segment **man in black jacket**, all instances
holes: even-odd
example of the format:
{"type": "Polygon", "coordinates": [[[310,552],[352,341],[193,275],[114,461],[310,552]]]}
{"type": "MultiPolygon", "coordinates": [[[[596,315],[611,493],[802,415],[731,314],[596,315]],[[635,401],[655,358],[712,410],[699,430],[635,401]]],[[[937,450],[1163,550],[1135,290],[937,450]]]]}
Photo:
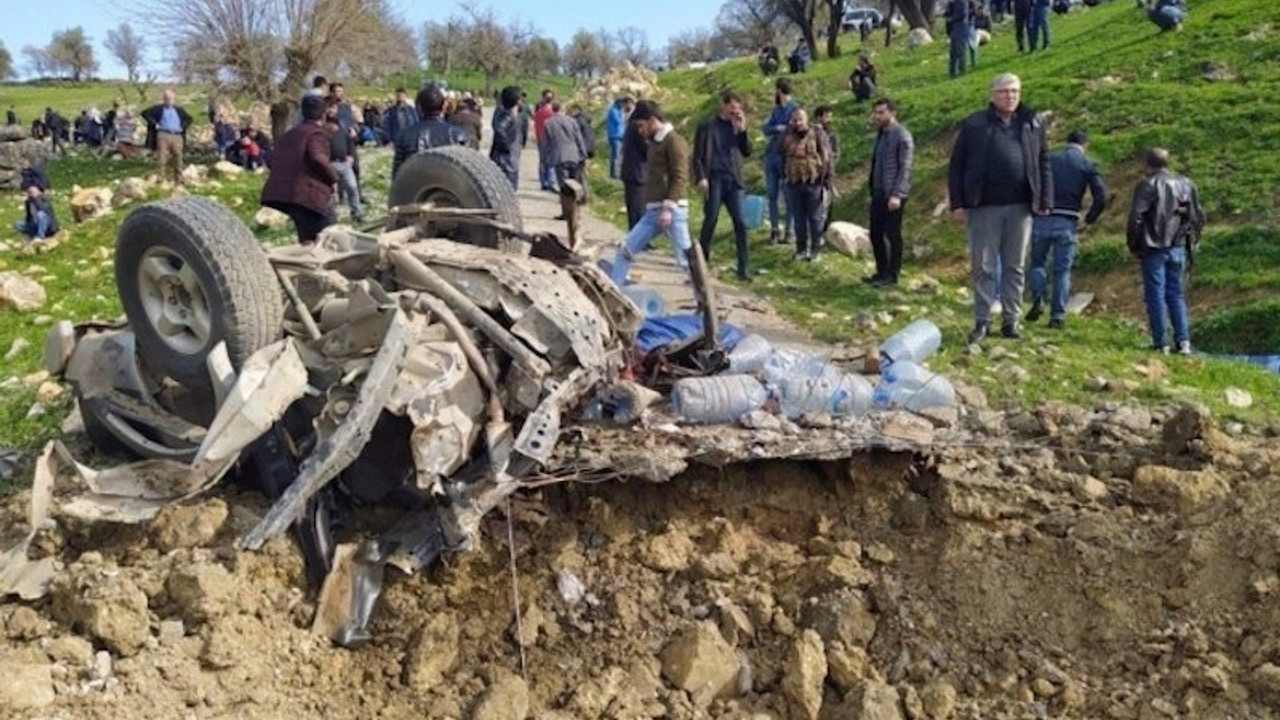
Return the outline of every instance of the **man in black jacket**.
{"type": "Polygon", "coordinates": [[[878,130],[877,138],[873,149],[870,181],[871,193],[869,213],[870,237],[876,264],[876,273],[865,281],[876,287],[897,285],[901,270],[903,250],[902,224],[905,205],[910,191],[914,149],[913,136],[897,120],[897,107],[892,100],[884,98],[876,101],[874,108],[874,117],[878,130]]]}
{"type": "Polygon", "coordinates": [[[514,190],[518,188],[519,159],[523,146],[523,133],[520,107],[522,100],[522,94],[518,86],[506,86],[499,94],[499,106],[495,111],[491,122],[493,137],[489,156],[509,180],[514,190]]]}
{"type": "Polygon", "coordinates": [[[744,183],[742,172],[743,160],[751,155],[750,140],[746,130],[742,101],[737,93],[731,91],[723,93],[720,112],[701,123],[696,130],[692,161],[692,177],[705,198],[704,217],[700,233],[700,242],[705,259],[709,262],[711,255],[711,245],[722,203],[728,211],[734,228],[737,257],[737,276],[743,280],[749,280],[749,254],[747,230],[742,207],[744,183]]]}
{"type": "Polygon", "coordinates": [[[1025,52],[1027,43],[1031,41],[1031,21],[1033,0],[1012,0],[1015,28],[1015,33],[1018,52],[1025,52]]]}
{"type": "Polygon", "coordinates": [[[1020,338],[1018,322],[1024,285],[1024,262],[1031,231],[1033,214],[1048,214],[1052,208],[1053,181],[1044,125],[1036,112],[1021,103],[1020,78],[1006,72],[992,81],[989,107],[972,115],[962,123],[950,160],[949,175],[950,206],[956,219],[966,224],[974,293],[975,327],[968,338],[971,344],[979,343],[988,333],[993,305],[999,299],[1003,311],[1002,336],[1012,339],[1020,338]],[[1000,268],[1000,298],[996,297],[996,267],[1000,268]]]}
{"type": "Polygon", "coordinates": [[[1167,149],[1154,148],[1145,155],[1145,176],[1136,186],[1128,221],[1127,242],[1131,254],[1140,261],[1144,288],[1144,297],[1154,351],[1169,352],[1166,338],[1167,324],[1171,324],[1176,348],[1181,355],[1192,353],[1184,279],[1191,260],[1190,255],[1205,223],[1205,217],[1194,182],[1168,170],[1169,156],[1167,149]]]}
{"type": "Polygon", "coordinates": [[[464,128],[448,123],[443,116],[445,97],[443,91],[436,85],[432,83],[425,86],[417,95],[415,103],[419,119],[415,125],[401,130],[394,140],[395,148],[392,174],[393,180],[401,165],[412,156],[424,150],[451,145],[471,146],[471,133],[464,128]]]}
{"type": "Polygon", "coordinates": [[[1096,165],[1085,156],[1089,139],[1084,132],[1076,130],[1069,134],[1067,147],[1051,156],[1054,193],[1053,209],[1049,215],[1034,217],[1031,257],[1028,282],[1033,303],[1025,318],[1034,323],[1043,313],[1043,304],[1048,290],[1047,265],[1049,254],[1053,254],[1053,292],[1050,305],[1050,329],[1063,328],[1070,287],[1070,273],[1078,244],[1077,226],[1081,223],[1085,191],[1092,195],[1088,213],[1083,215],[1084,225],[1089,226],[1096,222],[1107,202],[1107,190],[1096,165]]]}
{"type": "MultiPolygon", "coordinates": [[[[628,117],[624,133],[620,177],[624,186],[624,195],[628,221],[628,229],[635,227],[645,213],[644,189],[647,179],[648,162],[647,157],[648,148],[646,140],[638,128],[637,123],[632,117],[628,117]]],[[[644,105],[647,113],[651,111],[652,103],[644,99],[635,104],[635,111],[644,105]]]]}

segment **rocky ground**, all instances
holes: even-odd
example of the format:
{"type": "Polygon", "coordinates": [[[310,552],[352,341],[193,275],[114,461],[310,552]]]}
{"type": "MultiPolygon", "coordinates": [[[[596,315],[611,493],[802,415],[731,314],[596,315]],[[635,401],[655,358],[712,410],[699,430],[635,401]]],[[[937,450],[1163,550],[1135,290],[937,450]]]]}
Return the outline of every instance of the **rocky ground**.
{"type": "MultiPolygon", "coordinates": [[[[390,571],[367,648],[344,651],[310,633],[314,608],[296,547],[280,539],[258,553],[238,552],[232,542],[266,510],[262,497],[228,491],[167,512],[152,526],[138,530],[58,524],[38,534],[34,553],[57,555],[67,563],[46,601],[0,604],[0,716],[23,718],[209,717],[450,718],[753,718],[1268,718],[1280,704],[1279,545],[1280,452],[1261,438],[1223,433],[1199,410],[1052,407],[1011,415],[972,408],[960,421],[977,441],[920,453],[866,452],[838,462],[760,462],[691,470],[670,483],[560,484],[520,499],[511,512],[515,573],[505,518],[493,519],[485,546],[418,577],[390,571]]],[[[23,530],[24,497],[7,503],[0,526],[23,530]]]]}

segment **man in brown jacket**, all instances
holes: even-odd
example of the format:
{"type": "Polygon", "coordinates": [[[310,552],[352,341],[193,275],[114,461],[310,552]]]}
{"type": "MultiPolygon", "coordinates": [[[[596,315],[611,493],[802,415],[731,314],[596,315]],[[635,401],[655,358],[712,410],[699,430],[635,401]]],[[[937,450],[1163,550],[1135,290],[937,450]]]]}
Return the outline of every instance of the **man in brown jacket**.
{"type": "Polygon", "coordinates": [[[687,273],[689,268],[687,254],[691,246],[688,219],[689,209],[687,196],[690,160],[689,146],[665,120],[661,109],[654,102],[640,101],[630,117],[639,132],[648,142],[648,167],[644,191],[645,213],[630,231],[618,250],[610,272],[612,280],[619,286],[626,284],[632,260],[641,252],[647,249],[654,238],[664,233],[671,239],[677,263],[687,273]]]}
{"type": "Polygon", "coordinates": [[[303,123],[285,132],[277,141],[269,162],[270,174],[262,191],[261,204],[288,214],[295,224],[300,245],[312,245],[322,230],[336,222],[334,202],[337,177],[331,165],[330,137],[322,125],[326,105],[324,97],[308,95],[302,99],[303,123]]]}

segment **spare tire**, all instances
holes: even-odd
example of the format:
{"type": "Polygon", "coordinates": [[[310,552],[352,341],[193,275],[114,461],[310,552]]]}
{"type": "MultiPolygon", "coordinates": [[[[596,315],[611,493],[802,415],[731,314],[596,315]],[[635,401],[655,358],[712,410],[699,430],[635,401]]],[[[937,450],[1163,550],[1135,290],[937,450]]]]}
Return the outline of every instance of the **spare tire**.
{"type": "MultiPolygon", "coordinates": [[[[492,161],[475,150],[461,146],[446,146],[426,150],[411,157],[400,166],[389,189],[389,207],[430,202],[442,207],[477,208],[495,210],[494,219],[522,231],[522,223],[517,197],[509,181],[492,161]]],[[[439,222],[426,224],[428,235],[436,237],[447,237],[461,242],[495,248],[499,246],[500,234],[495,228],[476,224],[439,222]]],[[[406,220],[393,218],[392,229],[407,224],[406,220]]]]}
{"type": "Polygon", "coordinates": [[[283,299],[278,281],[268,259],[249,229],[227,208],[203,197],[180,197],[145,205],[130,213],[119,230],[116,247],[115,270],[117,289],[135,337],[140,358],[152,371],[200,388],[210,384],[205,358],[218,343],[225,340],[230,361],[237,369],[254,351],[279,339],[283,333],[283,299]]]}

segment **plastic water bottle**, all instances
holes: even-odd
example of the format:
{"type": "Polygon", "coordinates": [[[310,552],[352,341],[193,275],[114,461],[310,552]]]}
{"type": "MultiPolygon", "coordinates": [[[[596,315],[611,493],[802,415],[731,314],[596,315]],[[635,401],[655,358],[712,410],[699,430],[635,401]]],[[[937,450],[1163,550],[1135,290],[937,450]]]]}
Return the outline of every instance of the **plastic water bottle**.
{"type": "Polygon", "coordinates": [[[673,384],[672,405],[674,410],[682,419],[694,422],[715,423],[735,422],[744,415],[762,406],[768,398],[768,392],[757,379],[749,375],[741,374],[679,379],[673,384]]]}
{"type": "Polygon", "coordinates": [[[931,321],[922,319],[914,321],[884,342],[880,347],[882,365],[889,365],[901,361],[920,363],[939,348],[941,341],[941,335],[937,326],[931,321]]]}
{"type": "Polygon", "coordinates": [[[659,317],[665,315],[665,304],[660,294],[651,288],[635,285],[628,285],[621,288],[623,294],[639,307],[645,317],[659,317]]]}
{"type": "Polygon", "coordinates": [[[838,376],[841,372],[827,357],[790,350],[774,350],[765,361],[762,371],[765,381],[772,385],[778,385],[785,379],[791,377],[807,377],[838,376]]]}
{"type": "Polygon", "coordinates": [[[756,334],[744,336],[728,355],[729,370],[734,373],[753,373],[761,371],[773,350],[769,342],[761,336],[756,334]]]}
{"type": "Polygon", "coordinates": [[[946,378],[909,361],[901,361],[894,363],[882,371],[881,381],[873,393],[873,405],[878,408],[900,407],[912,411],[918,411],[925,408],[951,406],[955,404],[954,388],[946,378]]]}
{"type": "Polygon", "coordinates": [[[862,415],[870,408],[873,390],[868,380],[856,374],[841,375],[832,373],[815,377],[793,376],[785,378],[773,388],[781,410],[787,417],[794,419],[806,413],[826,413],[836,417],[862,415]]]}

